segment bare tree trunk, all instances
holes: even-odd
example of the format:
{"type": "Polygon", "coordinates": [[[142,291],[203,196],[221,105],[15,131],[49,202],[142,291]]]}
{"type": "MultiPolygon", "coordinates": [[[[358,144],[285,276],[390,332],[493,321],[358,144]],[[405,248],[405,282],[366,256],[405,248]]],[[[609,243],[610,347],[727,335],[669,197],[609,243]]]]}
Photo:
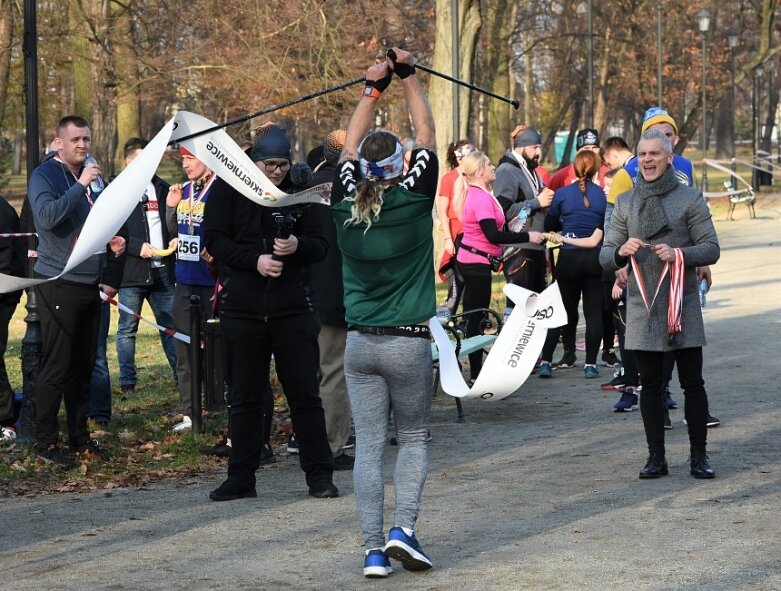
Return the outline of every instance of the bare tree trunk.
{"type": "Polygon", "coordinates": [[[13,6],[11,0],[0,0],[0,133],[2,132],[6,103],[13,43],[13,6]]]}
{"type": "MultiPolygon", "coordinates": [[[[71,33],[70,41],[74,99],[74,108],[73,113],[89,120],[92,113],[92,102],[91,98],[94,93],[94,82],[95,78],[91,56],[90,29],[87,24],[88,17],[85,12],[86,6],[79,2],[71,2],[68,13],[71,33]]],[[[95,0],[85,0],[86,4],[95,0]]]]}
{"type": "MultiPolygon", "coordinates": [[[[486,54],[485,65],[486,71],[491,73],[491,88],[494,93],[507,97],[511,91],[511,72],[510,57],[511,45],[510,40],[517,11],[517,2],[511,1],[508,7],[508,0],[498,0],[493,8],[487,11],[486,24],[486,54]]],[[[508,145],[512,119],[515,113],[510,105],[491,98],[488,102],[487,141],[483,148],[493,162],[498,161],[508,145]]]]}
{"type": "Polygon", "coordinates": [[[135,34],[130,11],[135,2],[131,1],[124,5],[112,4],[112,9],[117,11],[113,16],[114,45],[117,71],[117,98],[116,102],[117,138],[117,148],[115,156],[115,161],[121,161],[123,157],[122,148],[127,140],[132,137],[137,137],[141,135],[140,115],[140,103],[137,82],[139,75],[137,57],[135,46],[135,34]]]}
{"type": "Polygon", "coordinates": [[[732,118],[731,103],[729,95],[728,95],[720,101],[715,111],[715,123],[714,128],[715,132],[716,158],[731,157],[732,153],[732,147],[734,140],[732,126],[732,118]]]}
{"type": "MultiPolygon", "coordinates": [[[[458,88],[455,84],[436,76],[431,76],[429,90],[429,100],[433,113],[436,131],[437,151],[440,162],[445,162],[447,145],[458,138],[453,138],[453,122],[452,117],[454,94],[458,88]]],[[[452,73],[452,13],[450,0],[436,0],[436,33],[432,68],[443,73],[452,73]]],[[[459,0],[459,16],[462,24],[459,28],[459,44],[461,48],[459,55],[464,56],[466,48],[471,52],[467,60],[462,60],[460,66],[461,72],[453,73],[455,77],[471,77],[474,49],[479,28],[479,0],[459,0]],[[474,5],[478,5],[475,11],[474,5]]],[[[467,93],[459,94],[460,103],[459,136],[466,134],[468,127],[466,114],[470,113],[469,103],[464,104],[469,97],[467,93]]]]}
{"type": "Polygon", "coordinates": [[[599,89],[595,94],[594,117],[594,126],[598,131],[601,137],[605,138],[607,135],[608,117],[607,106],[609,98],[609,91],[610,87],[609,83],[611,59],[613,56],[610,51],[611,43],[612,29],[607,25],[602,29],[603,39],[602,50],[598,56],[597,71],[596,88],[599,89]]]}
{"type": "Polygon", "coordinates": [[[772,146],[772,135],[773,129],[776,123],[776,115],[779,104],[779,92],[781,92],[778,81],[781,80],[781,76],[775,75],[774,71],[770,70],[768,77],[768,104],[760,146],[763,151],[771,152],[772,146]]]}

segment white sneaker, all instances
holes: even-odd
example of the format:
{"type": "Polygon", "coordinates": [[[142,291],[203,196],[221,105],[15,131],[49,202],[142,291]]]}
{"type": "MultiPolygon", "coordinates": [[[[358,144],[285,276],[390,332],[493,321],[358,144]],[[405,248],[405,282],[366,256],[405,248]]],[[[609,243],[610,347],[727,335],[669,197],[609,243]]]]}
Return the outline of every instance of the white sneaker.
{"type": "Polygon", "coordinates": [[[17,436],[16,432],[13,428],[3,427],[0,433],[0,443],[10,443],[17,439],[17,436]]]}
{"type": "Polygon", "coordinates": [[[180,423],[175,424],[173,427],[173,432],[179,432],[192,429],[192,421],[189,416],[185,415],[180,423]]]}

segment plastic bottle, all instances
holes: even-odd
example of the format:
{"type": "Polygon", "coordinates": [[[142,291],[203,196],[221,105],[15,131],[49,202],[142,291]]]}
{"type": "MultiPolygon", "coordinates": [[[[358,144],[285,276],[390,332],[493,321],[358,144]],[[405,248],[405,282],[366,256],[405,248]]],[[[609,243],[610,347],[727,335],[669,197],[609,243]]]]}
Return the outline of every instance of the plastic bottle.
{"type": "Polygon", "coordinates": [[[703,278],[699,283],[699,294],[700,304],[701,308],[705,308],[707,303],[706,299],[706,295],[709,290],[707,280],[703,278]]]}
{"type": "MultiPolygon", "coordinates": [[[[105,187],[105,184],[101,176],[97,176],[90,184],[90,188],[93,193],[99,193],[103,191],[105,187]]],[[[91,154],[87,154],[84,164],[84,168],[89,168],[97,165],[97,161],[95,159],[91,154]]]]}
{"type": "Polygon", "coordinates": [[[532,207],[531,203],[526,202],[520,211],[518,215],[509,225],[509,230],[512,232],[519,232],[523,231],[527,220],[531,212],[532,207]]]}

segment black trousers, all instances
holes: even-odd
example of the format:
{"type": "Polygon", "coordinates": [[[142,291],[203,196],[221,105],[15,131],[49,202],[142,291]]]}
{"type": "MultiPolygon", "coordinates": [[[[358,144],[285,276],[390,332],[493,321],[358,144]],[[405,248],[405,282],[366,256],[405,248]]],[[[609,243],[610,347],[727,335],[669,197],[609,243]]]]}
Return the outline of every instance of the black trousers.
{"type": "MultiPolygon", "coordinates": [[[[582,294],[584,315],[586,322],[586,364],[596,364],[602,338],[602,271],[599,262],[599,248],[592,249],[561,249],[554,274],[559,286],[563,303],[568,316],[568,323],[561,330],[562,340],[565,352],[575,352],[576,331],[579,319],[578,306],[582,294]]],[[[553,352],[549,338],[544,346],[542,359],[550,362],[553,352]]]]}
{"type": "Polygon", "coordinates": [[[13,424],[13,406],[15,393],[11,385],[7,374],[4,356],[6,351],[8,338],[8,326],[18,304],[18,298],[8,295],[0,295],[0,426],[5,426],[13,424]]]}
{"type": "MultiPolygon", "coordinates": [[[[492,280],[490,265],[477,263],[467,264],[457,262],[456,266],[465,280],[465,288],[463,302],[463,311],[467,311],[490,307],[492,280]]],[[[471,314],[466,317],[467,321],[466,328],[466,338],[480,334],[480,326],[484,319],[484,314],[471,314]]],[[[470,371],[470,379],[476,379],[482,367],[484,351],[480,350],[469,355],[470,371]]]]}
{"type": "Polygon", "coordinates": [[[65,403],[70,448],[74,448],[85,444],[90,439],[87,423],[87,408],[89,396],[90,378],[94,367],[100,317],[100,299],[97,285],[78,284],[59,280],[40,284],[35,287],[41,324],[42,342],[41,365],[37,380],[35,399],[35,421],[37,444],[40,449],[58,442],[59,436],[58,412],[63,399],[65,403]]]}
{"type": "MultiPolygon", "coordinates": [[[[701,347],[674,350],[671,354],[675,357],[681,387],[685,396],[685,416],[688,426],[690,444],[693,448],[705,450],[708,429],[706,425],[708,410],[706,393],[702,376],[703,357],[701,347]]],[[[664,409],[661,398],[664,388],[664,352],[632,350],[642,379],[642,394],[640,398],[640,405],[649,452],[664,452],[664,409]]]]}
{"type": "Polygon", "coordinates": [[[230,432],[232,447],[227,474],[246,485],[254,485],[256,471],[260,464],[260,454],[266,437],[264,425],[264,401],[268,401],[267,390],[269,379],[271,354],[274,356],[276,371],[289,405],[294,429],[299,442],[299,460],[309,486],[332,480],[333,458],[327,439],[324,414],[320,398],[317,372],[319,365],[319,348],[318,343],[319,321],[312,313],[269,320],[221,317],[221,327],[231,387],[230,432]]]}

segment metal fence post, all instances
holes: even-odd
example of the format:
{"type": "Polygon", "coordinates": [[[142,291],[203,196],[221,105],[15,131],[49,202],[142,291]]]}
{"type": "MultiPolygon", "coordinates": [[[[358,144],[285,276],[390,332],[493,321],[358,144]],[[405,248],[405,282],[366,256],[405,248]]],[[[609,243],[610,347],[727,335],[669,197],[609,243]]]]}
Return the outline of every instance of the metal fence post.
{"type": "Polygon", "coordinates": [[[191,379],[192,429],[193,433],[198,434],[202,433],[202,414],[201,393],[202,373],[201,369],[202,365],[201,342],[201,309],[200,298],[196,295],[190,295],[190,338],[189,355],[191,370],[191,379]]]}

